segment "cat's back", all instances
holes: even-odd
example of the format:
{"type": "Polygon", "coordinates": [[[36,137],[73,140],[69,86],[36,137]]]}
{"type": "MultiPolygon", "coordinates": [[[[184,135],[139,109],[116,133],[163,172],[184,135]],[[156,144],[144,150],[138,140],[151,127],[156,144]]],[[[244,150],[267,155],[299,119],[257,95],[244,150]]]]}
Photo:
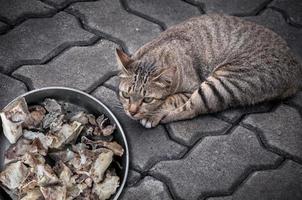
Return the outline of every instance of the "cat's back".
{"type": "MultiPolygon", "coordinates": [[[[233,55],[243,52],[247,49],[258,51],[265,48],[268,49],[279,49],[286,52],[288,49],[286,42],[278,35],[269,29],[262,26],[238,17],[221,14],[209,14],[207,15],[203,15],[189,19],[179,24],[172,26],[162,33],[155,39],[145,45],[137,51],[137,55],[156,49],[157,52],[159,48],[164,48],[168,45],[171,45],[171,41],[177,40],[184,43],[184,41],[191,46],[189,47],[199,52],[204,52],[204,59],[211,60],[224,57],[226,53],[233,55]]],[[[181,45],[185,48],[189,48],[185,45],[181,45]]]]}

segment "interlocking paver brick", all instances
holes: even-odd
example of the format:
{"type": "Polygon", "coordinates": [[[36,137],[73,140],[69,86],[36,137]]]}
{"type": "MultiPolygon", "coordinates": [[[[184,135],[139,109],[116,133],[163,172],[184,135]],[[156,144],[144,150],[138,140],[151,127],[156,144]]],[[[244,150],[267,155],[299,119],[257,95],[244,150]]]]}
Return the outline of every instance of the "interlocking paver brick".
{"type": "Polygon", "coordinates": [[[129,170],[127,180],[127,186],[131,186],[137,182],[141,178],[141,174],[133,170],[129,170]]]}
{"type": "Polygon", "coordinates": [[[0,110],[5,106],[12,100],[16,97],[27,91],[26,86],[21,82],[17,80],[2,74],[0,74],[0,110]]]}
{"type": "Polygon", "coordinates": [[[256,113],[267,112],[272,108],[273,104],[270,102],[268,103],[263,103],[252,106],[236,108],[232,108],[221,112],[217,113],[217,117],[218,116],[232,123],[233,123],[239,120],[243,115],[252,113],[256,113]]]}
{"type": "Polygon", "coordinates": [[[110,35],[124,41],[130,52],[132,53],[138,48],[153,38],[157,36],[160,32],[160,28],[159,26],[144,19],[129,13],[121,7],[122,6],[118,0],[101,0],[103,1],[91,2],[82,2],[73,4],[70,8],[71,12],[79,13],[84,16],[86,22],[88,26],[92,28],[100,31],[110,35]]]}
{"type": "Polygon", "coordinates": [[[93,46],[77,47],[73,47],[64,52],[45,65],[33,65],[23,66],[14,72],[13,75],[22,79],[22,76],[30,79],[34,88],[39,88],[47,86],[65,86],[87,91],[89,88],[97,83],[107,79],[113,72],[117,70],[115,54],[115,48],[118,46],[114,43],[106,40],[102,40],[93,46]]]}
{"type": "Polygon", "coordinates": [[[264,149],[259,143],[254,133],[242,127],[237,127],[230,135],[207,137],[200,142],[181,160],[165,161],[160,162],[153,167],[149,172],[162,180],[165,180],[171,188],[175,195],[179,198],[189,200],[198,198],[206,193],[218,191],[221,192],[229,192],[230,187],[234,184],[249,170],[256,167],[262,167],[266,165],[274,165],[278,159],[278,156],[264,149]]]}
{"type": "Polygon", "coordinates": [[[262,14],[254,17],[246,17],[243,19],[247,19],[253,21],[257,23],[265,26],[271,29],[277,33],[284,38],[292,49],[297,54],[302,58],[302,29],[299,29],[288,24],[279,12],[275,11],[271,9],[266,9],[262,14]]]}
{"type": "Polygon", "coordinates": [[[139,184],[133,187],[127,188],[125,189],[124,194],[123,194],[121,199],[124,200],[143,200],[141,199],[148,200],[172,200],[171,196],[169,195],[167,187],[161,182],[149,176],[146,176],[139,184]]]}
{"type": "Polygon", "coordinates": [[[72,87],[91,93],[105,103],[116,115],[124,128],[128,141],[130,153],[130,169],[126,187],[120,199],[142,200],[173,199],[203,199],[209,196],[217,197],[210,200],[255,200],[298,200],[302,199],[302,124],[302,91],[279,106],[280,102],[270,102],[244,108],[234,108],[218,113],[200,116],[190,120],[176,122],[150,129],[146,129],[126,115],[121,106],[116,95],[119,81],[114,53],[115,48],[119,45],[132,53],[138,48],[155,37],[162,31],[161,27],[170,26],[200,14],[200,5],[207,13],[216,12],[238,15],[274,30],[284,38],[302,61],[302,2],[294,0],[178,0],[171,1],[163,0],[25,0],[0,0],[0,73],[0,109],[15,97],[30,89],[56,85],[72,87]],[[289,159],[281,164],[283,154],[289,159]]]}
{"type": "Polygon", "coordinates": [[[75,18],[71,15],[61,12],[50,18],[29,19],[6,34],[0,36],[0,71],[7,72],[14,70],[18,65],[31,63],[34,62],[40,62],[47,58],[51,54],[55,53],[56,49],[65,47],[70,44],[87,42],[96,36],[82,29],[81,28],[75,18]]]}
{"type": "Polygon", "coordinates": [[[201,14],[197,7],[191,5],[182,1],[178,0],[171,1],[167,0],[155,0],[151,1],[147,0],[128,0],[129,7],[134,10],[135,10],[152,17],[160,21],[165,23],[168,26],[170,26],[181,22],[191,17],[200,15],[201,14]]]}
{"type": "Polygon", "coordinates": [[[216,12],[229,14],[244,15],[254,14],[259,8],[260,7],[268,1],[264,0],[252,0],[254,1],[248,0],[190,0],[196,3],[200,3],[203,5],[203,9],[208,13],[212,12],[216,12]]]}
{"type": "Polygon", "coordinates": [[[262,132],[268,144],[272,146],[299,158],[302,160],[302,118],[297,110],[293,108],[286,105],[280,105],[275,111],[271,113],[259,114],[252,114],[247,117],[242,123],[247,124],[257,128],[262,132]]]}
{"type": "Polygon", "coordinates": [[[95,96],[106,104],[116,114],[122,125],[126,133],[126,136],[129,143],[130,155],[130,162],[133,167],[138,170],[141,171],[145,170],[151,167],[157,162],[161,160],[174,159],[180,157],[187,149],[183,146],[176,143],[170,140],[165,132],[164,128],[161,126],[151,129],[147,129],[142,126],[138,122],[131,119],[125,114],[123,110],[117,106],[120,105],[115,92],[107,88],[103,87],[99,87],[93,94],[95,96]]]}
{"type": "Polygon", "coordinates": [[[302,1],[298,0],[275,0],[269,5],[271,6],[281,10],[284,11],[291,21],[297,24],[302,25],[302,1]]]}
{"type": "Polygon", "coordinates": [[[0,16],[6,19],[10,24],[14,24],[18,21],[22,20],[22,18],[32,16],[39,16],[54,13],[55,9],[48,5],[41,2],[42,1],[34,0],[0,0],[0,16]]]}
{"type": "Polygon", "coordinates": [[[256,172],[251,175],[248,179],[232,196],[216,198],[209,198],[209,200],[271,200],[302,200],[302,166],[292,161],[288,161],[280,168],[275,170],[261,171],[256,172]]]}
{"type": "Polygon", "coordinates": [[[203,115],[205,116],[200,116],[195,118],[191,120],[187,120],[175,122],[173,122],[167,125],[171,136],[174,139],[184,144],[188,145],[192,145],[199,139],[206,136],[211,135],[223,134],[225,133],[227,129],[231,127],[231,124],[228,123],[216,118],[209,115],[203,115]]]}

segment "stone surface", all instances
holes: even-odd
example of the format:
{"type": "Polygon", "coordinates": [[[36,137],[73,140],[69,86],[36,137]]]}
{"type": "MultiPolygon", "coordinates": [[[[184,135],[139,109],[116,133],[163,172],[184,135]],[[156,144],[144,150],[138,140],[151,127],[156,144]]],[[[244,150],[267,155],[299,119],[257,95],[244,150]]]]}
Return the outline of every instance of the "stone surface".
{"type": "Polygon", "coordinates": [[[118,76],[114,76],[112,77],[107,81],[104,83],[104,85],[112,89],[117,90],[118,90],[119,82],[119,78],[118,76]]]}
{"type": "Polygon", "coordinates": [[[129,144],[130,158],[130,165],[134,168],[140,171],[146,170],[151,167],[156,163],[161,160],[169,160],[179,158],[187,149],[183,146],[176,143],[170,140],[169,139],[165,130],[161,125],[157,127],[152,129],[147,129],[142,126],[139,122],[133,120],[128,117],[121,108],[115,92],[109,89],[104,87],[100,87],[92,94],[106,104],[117,116],[121,123],[122,127],[123,127],[129,144]]]}
{"type": "Polygon", "coordinates": [[[195,118],[191,120],[177,121],[179,122],[173,122],[167,125],[171,136],[174,139],[186,145],[192,145],[199,139],[206,136],[213,135],[223,134],[225,133],[227,129],[231,127],[231,124],[228,123],[211,116],[212,115],[203,115],[205,116],[200,116],[195,118]]]}
{"type": "Polygon", "coordinates": [[[208,13],[215,12],[230,14],[241,15],[249,15],[253,14],[268,1],[264,0],[252,0],[254,1],[248,0],[190,0],[196,3],[200,3],[203,5],[203,9],[208,13]]]}
{"type": "Polygon", "coordinates": [[[94,35],[81,29],[78,23],[74,17],[68,14],[61,12],[50,18],[29,19],[4,35],[0,35],[0,71],[5,72],[10,72],[19,65],[31,62],[32,63],[40,62],[44,60],[59,49],[67,46],[71,44],[76,44],[81,42],[88,41],[94,37],[94,35]]]}
{"type": "Polygon", "coordinates": [[[0,74],[0,111],[5,106],[12,100],[16,97],[26,92],[27,90],[25,84],[17,80],[2,74],[0,74]]]}
{"type": "Polygon", "coordinates": [[[25,77],[30,80],[34,88],[39,88],[47,86],[65,86],[87,91],[89,91],[91,87],[102,81],[107,79],[113,72],[117,70],[115,55],[115,48],[118,46],[110,41],[102,40],[93,46],[81,47],[73,47],[64,52],[48,63],[44,65],[35,65],[23,66],[14,72],[13,75],[20,78],[25,77]]]}
{"type": "Polygon", "coordinates": [[[242,127],[237,127],[230,135],[211,137],[206,137],[192,149],[186,157],[180,160],[167,161],[163,161],[155,165],[151,170],[151,174],[166,181],[176,196],[181,199],[191,200],[199,198],[206,193],[221,192],[225,192],[229,191],[230,187],[234,184],[251,168],[260,167],[267,165],[274,165],[278,158],[277,155],[267,151],[260,145],[254,133],[242,127]]]}
{"type": "Polygon", "coordinates": [[[296,24],[298,24],[302,26],[302,1],[300,0],[275,0],[269,5],[273,7],[281,10],[284,11],[289,18],[290,21],[296,24]]]}
{"type": "Polygon", "coordinates": [[[297,157],[302,160],[302,118],[298,112],[298,111],[293,108],[286,105],[280,105],[275,111],[271,113],[259,114],[253,114],[248,116],[242,123],[247,124],[257,128],[262,132],[268,144],[269,145],[279,149],[287,153],[297,157]]]}
{"type": "Polygon", "coordinates": [[[130,53],[132,53],[138,48],[155,37],[160,33],[160,28],[159,26],[141,18],[131,14],[124,10],[121,5],[119,1],[103,0],[102,1],[92,2],[82,2],[73,4],[69,9],[74,12],[79,13],[84,16],[87,25],[94,29],[98,30],[105,33],[124,41],[130,53]]]}
{"type": "Polygon", "coordinates": [[[141,176],[141,174],[133,170],[129,170],[127,180],[126,182],[127,186],[131,186],[133,185],[140,180],[141,176]]]}
{"type": "Polygon", "coordinates": [[[296,163],[291,161],[287,161],[283,166],[275,170],[259,171],[252,174],[242,187],[239,188],[232,196],[216,198],[209,198],[209,200],[264,200],[302,200],[302,166],[296,163]]]}
{"type": "Polygon", "coordinates": [[[127,0],[128,4],[130,8],[165,23],[166,26],[170,26],[181,22],[191,17],[200,15],[201,14],[198,9],[198,8],[182,1],[156,0],[151,0],[153,1],[145,0],[127,0]]]}
{"type": "Polygon", "coordinates": [[[171,196],[169,195],[167,187],[161,182],[149,176],[147,176],[137,185],[133,187],[127,188],[125,189],[124,194],[123,194],[121,199],[124,200],[143,200],[141,199],[148,200],[172,200],[171,196]]]}
{"type": "Polygon", "coordinates": [[[35,16],[45,16],[55,12],[55,9],[48,5],[41,2],[42,1],[34,0],[0,0],[0,17],[2,17],[6,19],[10,24],[14,24],[26,17],[35,16]]]}
{"type": "Polygon", "coordinates": [[[266,103],[267,102],[259,104],[252,106],[236,108],[233,108],[217,113],[217,116],[231,123],[233,123],[239,120],[243,115],[253,113],[257,113],[268,112],[272,107],[273,103],[272,102],[266,103]]]}
{"type": "MultiPolygon", "coordinates": [[[[0,109],[15,97],[30,89],[53,85],[73,87],[91,93],[104,102],[115,114],[124,128],[128,141],[130,152],[130,170],[125,189],[120,198],[133,200],[200,199],[218,199],[235,200],[301,200],[302,136],[302,92],[284,101],[285,105],[277,101],[245,108],[234,108],[216,114],[206,115],[182,122],[177,122],[152,129],[146,129],[125,115],[116,95],[119,79],[116,74],[116,63],[113,53],[116,46],[123,47],[131,53],[148,41],[157,36],[163,28],[184,20],[194,15],[199,15],[202,7],[207,13],[216,12],[234,14],[263,25],[273,30],[282,36],[301,59],[302,64],[302,47],[301,0],[176,0],[172,1],[160,0],[42,0],[0,0],[0,109]],[[283,159],[279,154],[287,159],[281,165],[283,159]]],[[[3,192],[0,187],[0,199],[8,199],[7,195],[2,197],[3,192]]]]}
{"type": "Polygon", "coordinates": [[[266,9],[262,14],[255,17],[245,17],[244,19],[250,20],[262,25],[267,26],[265,27],[269,28],[277,33],[285,39],[289,45],[298,56],[302,59],[302,29],[299,29],[289,25],[285,20],[280,13],[271,9],[266,9]]]}

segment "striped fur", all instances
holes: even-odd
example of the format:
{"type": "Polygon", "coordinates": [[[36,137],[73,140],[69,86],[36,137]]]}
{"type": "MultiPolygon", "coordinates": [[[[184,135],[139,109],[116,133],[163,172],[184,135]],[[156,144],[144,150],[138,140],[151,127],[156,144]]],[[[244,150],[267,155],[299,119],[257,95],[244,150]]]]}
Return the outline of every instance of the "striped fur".
{"type": "MultiPolygon", "coordinates": [[[[150,127],[156,126],[160,122],[165,123],[194,117],[200,114],[216,112],[231,107],[249,105],[278,98],[285,98],[295,93],[301,87],[302,73],[302,67],[295,59],[285,41],[275,33],[265,27],[231,16],[216,14],[192,18],[180,24],[171,27],[161,34],[157,38],[138,49],[132,56],[129,63],[121,62],[122,66],[120,90],[129,92],[130,98],[126,99],[121,96],[121,101],[127,113],[129,106],[136,103],[138,112],[134,118],[143,121],[143,125],[150,127]],[[147,96],[153,96],[155,100],[151,103],[143,103],[143,99],[147,96]]],[[[117,60],[122,61],[119,55],[117,60]]]]}

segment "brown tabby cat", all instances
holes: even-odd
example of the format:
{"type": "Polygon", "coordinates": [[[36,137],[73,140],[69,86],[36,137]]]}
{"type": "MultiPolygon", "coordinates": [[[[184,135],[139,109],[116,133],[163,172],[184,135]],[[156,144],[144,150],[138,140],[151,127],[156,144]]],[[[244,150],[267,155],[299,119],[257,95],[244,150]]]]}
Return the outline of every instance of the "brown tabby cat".
{"type": "Polygon", "coordinates": [[[150,128],[162,123],[192,118],[200,114],[216,112],[231,107],[249,105],[268,100],[287,97],[295,93],[301,87],[302,68],[294,58],[285,41],[274,32],[260,25],[231,16],[215,14],[192,18],[180,24],[173,26],[162,33],[157,38],[141,47],[131,57],[122,51],[117,49],[117,59],[121,69],[119,91],[119,98],[127,114],[132,118],[140,121],[143,126],[150,128]]]}

